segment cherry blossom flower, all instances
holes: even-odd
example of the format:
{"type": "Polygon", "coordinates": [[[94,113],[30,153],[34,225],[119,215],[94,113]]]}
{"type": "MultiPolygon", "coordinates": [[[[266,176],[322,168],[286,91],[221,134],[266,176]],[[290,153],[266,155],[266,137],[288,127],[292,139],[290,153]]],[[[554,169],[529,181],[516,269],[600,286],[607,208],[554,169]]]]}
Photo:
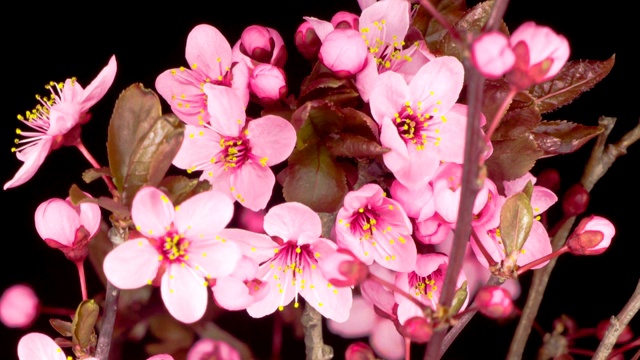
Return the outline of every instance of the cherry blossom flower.
{"type": "Polygon", "coordinates": [[[344,199],[344,206],[338,211],[335,229],[338,246],[348,249],[365,264],[370,265],[375,261],[384,267],[398,271],[410,271],[414,268],[417,251],[415,243],[411,237],[412,229],[411,222],[398,202],[384,196],[382,188],[375,184],[367,184],[358,190],[347,193],[344,199]]]}
{"type": "Polygon", "coordinates": [[[100,227],[101,217],[101,213],[100,208],[97,204],[86,202],[74,206],[69,198],[65,199],[53,198],[40,204],[36,210],[35,217],[35,224],[37,232],[46,243],[50,246],[61,250],[69,260],[77,263],[83,261],[88,254],[88,242],[98,231],[100,227]]]}
{"type": "Polygon", "coordinates": [[[279,68],[283,67],[287,58],[287,53],[285,43],[278,31],[272,28],[258,25],[251,25],[244,29],[240,38],[233,47],[232,52],[234,61],[245,61],[249,69],[251,69],[260,64],[269,64],[279,68]]]}
{"type": "Polygon", "coordinates": [[[429,62],[421,67],[408,85],[400,75],[394,72],[386,72],[380,75],[376,86],[371,93],[371,110],[373,117],[381,128],[380,138],[381,144],[391,150],[383,155],[384,163],[393,173],[398,181],[409,187],[418,186],[430,180],[433,176],[441,161],[448,162],[462,163],[467,106],[456,103],[463,84],[464,72],[462,64],[453,57],[443,56],[429,62]]]}
{"type": "Polygon", "coordinates": [[[12,328],[25,328],[31,325],[37,317],[40,303],[36,294],[32,288],[23,284],[16,284],[6,289],[0,297],[0,321],[6,326],[12,328]]]}
{"type": "Polygon", "coordinates": [[[162,299],[169,312],[178,320],[189,324],[200,319],[206,310],[209,282],[213,279],[226,276],[232,273],[241,257],[239,246],[222,238],[218,235],[231,219],[233,212],[233,205],[230,199],[223,194],[215,191],[209,191],[197,194],[174,207],[170,199],[159,190],[153,187],[143,187],[136,195],[132,204],[132,218],[139,233],[130,235],[130,239],[112,250],[105,258],[103,267],[106,276],[114,285],[122,289],[134,289],[157,282],[153,280],[159,277],[162,299]]]}
{"type": "Polygon", "coordinates": [[[113,82],[117,69],[116,58],[112,56],[108,64],[85,89],[74,78],[68,79],[63,83],[51,83],[45,87],[52,92],[49,97],[35,96],[40,102],[32,111],[28,111],[25,116],[19,115],[18,118],[22,123],[31,128],[31,131],[16,130],[16,133],[26,138],[16,141],[20,146],[11,150],[16,153],[17,158],[24,163],[13,178],[4,184],[4,189],[12,188],[20,185],[32,178],[50,152],[64,145],[74,145],[79,141],[80,133],[80,126],[90,120],[89,109],[103,97],[113,82]]]}
{"type": "Polygon", "coordinates": [[[238,200],[243,206],[255,211],[265,208],[271,196],[275,181],[275,176],[269,167],[285,160],[292,152],[296,139],[295,128],[286,120],[273,114],[247,121],[243,104],[234,91],[227,87],[207,84],[204,88],[209,97],[208,104],[212,122],[202,127],[187,125],[182,146],[173,160],[173,164],[189,172],[203,171],[199,179],[206,179],[213,185],[213,189],[227,194],[230,198],[238,200]]]}
{"type": "Polygon", "coordinates": [[[340,322],[347,320],[352,302],[352,293],[350,287],[335,287],[324,277],[318,265],[324,258],[338,250],[334,242],[321,237],[322,225],[319,216],[312,210],[303,204],[295,202],[289,202],[273,206],[264,217],[264,229],[267,235],[232,229],[225,230],[224,235],[235,240],[243,248],[243,254],[256,260],[260,265],[256,278],[269,284],[269,292],[264,299],[246,308],[250,316],[258,318],[272,313],[277,309],[281,310],[293,300],[295,308],[299,306],[299,296],[303,297],[308,305],[313,307],[325,317],[340,322]]]}
{"type": "MultiPolygon", "coordinates": [[[[259,269],[258,264],[255,260],[247,256],[243,256],[238,263],[236,268],[233,273],[227,276],[218,278],[212,289],[216,303],[221,307],[232,311],[245,309],[251,305],[263,299],[268,293],[269,283],[265,283],[256,278],[259,269]]],[[[239,229],[229,229],[221,231],[221,237],[232,240],[236,237],[232,235],[234,231],[244,231],[239,229]]]]}
{"type": "Polygon", "coordinates": [[[170,105],[174,113],[184,122],[191,125],[203,125],[211,122],[210,108],[207,107],[207,95],[204,91],[204,84],[217,84],[234,89],[242,104],[246,106],[249,100],[249,72],[244,62],[232,63],[232,49],[225,37],[215,27],[205,24],[201,24],[194,27],[188,35],[185,56],[190,68],[181,67],[167,70],[158,76],[155,83],[157,91],[170,105]]]}

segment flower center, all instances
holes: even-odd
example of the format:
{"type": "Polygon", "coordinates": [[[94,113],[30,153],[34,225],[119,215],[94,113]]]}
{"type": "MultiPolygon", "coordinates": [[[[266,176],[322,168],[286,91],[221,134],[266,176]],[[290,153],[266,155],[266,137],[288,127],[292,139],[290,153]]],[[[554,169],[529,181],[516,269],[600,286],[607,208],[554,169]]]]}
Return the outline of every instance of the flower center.
{"type": "Polygon", "coordinates": [[[354,235],[359,235],[361,239],[368,240],[373,237],[374,233],[377,229],[376,227],[378,214],[368,208],[359,208],[355,216],[351,222],[351,228],[354,235]]]}
{"type": "Polygon", "coordinates": [[[220,141],[220,145],[222,149],[219,160],[223,162],[224,170],[241,166],[247,160],[251,150],[248,139],[243,136],[239,137],[223,137],[220,141]]]}
{"type": "Polygon", "coordinates": [[[164,238],[159,239],[160,241],[161,247],[160,251],[169,262],[183,262],[188,260],[188,256],[186,252],[190,244],[188,240],[184,238],[184,235],[180,234],[173,229],[165,234],[164,238]]]}
{"type": "MultiPolygon", "coordinates": [[[[411,106],[410,102],[407,102],[403,108],[397,113],[396,112],[394,121],[399,134],[404,139],[407,144],[414,144],[417,150],[423,150],[430,137],[436,145],[441,141],[439,137],[430,136],[430,135],[427,129],[432,116],[428,114],[423,114],[422,104],[419,102],[415,108],[411,106]]],[[[435,133],[439,133],[439,129],[435,129],[435,133]]]]}

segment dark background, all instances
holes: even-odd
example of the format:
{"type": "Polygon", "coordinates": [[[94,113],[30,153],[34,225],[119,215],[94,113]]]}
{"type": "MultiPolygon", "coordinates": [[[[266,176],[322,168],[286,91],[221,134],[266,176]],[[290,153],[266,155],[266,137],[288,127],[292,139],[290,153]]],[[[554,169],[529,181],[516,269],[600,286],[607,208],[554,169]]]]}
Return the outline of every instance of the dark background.
{"type": "MultiPolygon", "coordinates": [[[[34,8],[27,2],[16,2],[11,11],[2,11],[4,98],[0,136],[2,173],[0,179],[3,184],[14,176],[21,164],[10,151],[18,123],[16,116],[35,106],[34,94],[45,95],[44,84],[74,76],[86,87],[115,53],[119,68],[115,81],[106,96],[92,108],[93,119],[81,129],[84,143],[101,164],[106,165],[106,131],[112,108],[120,92],[137,81],[153,89],[156,76],[167,69],[185,65],[184,48],[189,31],[198,23],[208,23],[218,28],[233,46],[246,26],[257,24],[272,27],[279,31],[288,47],[289,57],[285,68],[291,91],[296,92],[302,77],[309,73],[310,66],[294,49],[293,34],[305,15],[329,20],[336,11],[343,10],[360,14],[356,1],[325,0],[292,4],[279,0],[267,2],[224,2],[224,9],[212,1],[201,5],[188,3],[165,6],[160,3],[121,7],[84,8],[57,4],[53,7],[34,8]]],[[[582,327],[591,327],[619,311],[633,291],[640,276],[640,239],[637,234],[638,196],[636,170],[640,162],[640,145],[630,146],[629,154],[618,159],[612,168],[593,190],[589,212],[610,218],[618,229],[610,249],[600,256],[582,257],[563,256],[554,270],[538,319],[544,331],[550,331],[553,319],[563,314],[574,317],[582,327]]],[[[635,54],[639,32],[622,1],[610,1],[588,8],[583,1],[514,1],[504,17],[512,32],[522,21],[531,20],[550,26],[568,38],[572,48],[571,60],[604,60],[616,53],[616,63],[609,76],[571,104],[543,117],[547,120],[566,120],[594,126],[601,115],[617,117],[618,121],[610,137],[614,141],[638,123],[638,62],[635,54]]],[[[0,280],[0,290],[20,281],[32,284],[44,305],[74,308],[80,299],[76,268],[60,253],[48,248],[35,231],[33,215],[38,204],[52,197],[65,198],[72,183],[97,196],[107,193],[101,181],[84,185],[80,173],[90,166],[74,148],[63,148],[50,154],[35,176],[26,185],[0,192],[4,248],[0,280]]],[[[516,323],[512,321],[501,325],[477,316],[446,355],[451,359],[474,358],[504,358],[516,323]]],[[[268,358],[271,317],[257,321],[240,314],[233,328],[241,339],[253,345],[259,358],[268,358]]],[[[547,167],[555,167],[561,172],[563,189],[578,181],[591,148],[592,141],[577,153],[538,161],[533,174],[547,167]]],[[[1,358],[14,358],[18,339],[27,332],[38,331],[54,336],[46,317],[27,330],[10,330],[0,325],[2,340],[1,358]]],[[[284,340],[285,358],[303,358],[304,347],[286,331],[284,340]]],[[[89,296],[95,296],[103,289],[88,265],[89,296]]],[[[346,342],[328,334],[328,343],[335,346],[336,358],[342,358],[346,342]]],[[[542,337],[533,333],[526,357],[533,357],[542,337]]],[[[421,358],[424,348],[416,346],[415,358],[421,358]]],[[[640,320],[631,323],[636,332],[640,332],[640,320]]],[[[522,282],[527,287],[531,275],[523,275],[522,282]]],[[[594,350],[594,343],[583,346],[594,350]]]]}

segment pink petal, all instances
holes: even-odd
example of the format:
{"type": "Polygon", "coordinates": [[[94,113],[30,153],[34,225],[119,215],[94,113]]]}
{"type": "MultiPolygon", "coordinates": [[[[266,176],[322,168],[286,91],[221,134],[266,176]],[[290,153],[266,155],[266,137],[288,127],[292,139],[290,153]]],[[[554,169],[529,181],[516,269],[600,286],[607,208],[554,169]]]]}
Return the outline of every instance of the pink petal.
{"type": "Polygon", "coordinates": [[[277,236],[281,238],[285,241],[290,240],[295,240],[299,238],[301,234],[308,233],[313,236],[320,237],[322,232],[322,225],[319,217],[315,212],[305,205],[295,202],[287,202],[275,206],[270,209],[265,216],[264,221],[264,226],[265,232],[271,236],[277,236]]]}
{"type": "Polygon", "coordinates": [[[101,219],[101,212],[100,207],[96,204],[86,202],[88,203],[82,203],[79,205],[80,209],[80,214],[79,221],[81,225],[85,227],[85,228],[90,234],[92,236],[96,234],[100,227],[101,219]]]}
{"type": "Polygon", "coordinates": [[[279,247],[269,236],[262,234],[255,233],[241,229],[224,229],[219,234],[221,238],[230,240],[239,245],[243,254],[244,255],[253,259],[259,263],[266,261],[274,256],[274,250],[279,247]]]}
{"type": "Polygon", "coordinates": [[[539,186],[534,186],[533,189],[531,199],[531,205],[533,209],[533,214],[538,215],[546,211],[550,207],[557,202],[558,198],[552,191],[546,188],[539,186]]]}
{"type": "Polygon", "coordinates": [[[356,74],[355,79],[356,87],[360,96],[364,102],[370,102],[371,91],[374,89],[378,79],[379,74],[378,72],[376,60],[372,54],[368,54],[365,60],[364,66],[362,70],[356,74]]]}
{"type": "MultiPolygon", "coordinates": [[[[148,358],[147,360],[174,360],[174,359],[171,355],[165,354],[157,354],[159,355],[155,355],[148,358]]],[[[91,359],[86,359],[89,360],[91,359]]]]}
{"type": "Polygon", "coordinates": [[[0,320],[6,327],[13,328],[25,328],[31,325],[38,315],[39,309],[39,300],[36,294],[32,288],[26,285],[18,284],[10,287],[5,290],[0,297],[0,320]]]}
{"type": "Polygon", "coordinates": [[[271,269],[269,269],[271,262],[262,265],[258,277],[269,283],[269,289],[267,295],[261,300],[249,306],[247,309],[249,315],[255,318],[259,318],[271,314],[282,306],[288,305],[295,298],[295,290],[293,286],[290,286],[292,280],[290,276],[292,272],[287,272],[286,278],[280,280],[281,286],[277,286],[277,282],[273,278],[273,274],[271,269]]]}
{"type": "Polygon", "coordinates": [[[250,99],[250,92],[249,88],[250,78],[250,70],[246,64],[242,63],[236,63],[231,70],[232,74],[233,81],[231,87],[236,93],[241,102],[245,109],[250,99]]]}
{"type": "Polygon", "coordinates": [[[200,319],[204,314],[207,306],[208,294],[208,285],[203,277],[196,274],[192,268],[175,263],[168,266],[166,273],[162,276],[161,287],[161,295],[165,305],[170,314],[179,321],[186,323],[192,323],[200,319]]]}
{"type": "Polygon", "coordinates": [[[188,35],[185,53],[186,60],[193,69],[205,74],[212,80],[218,80],[218,77],[226,74],[228,68],[231,64],[232,53],[230,44],[218,29],[210,25],[205,24],[201,24],[194,27],[188,35]]]}
{"type": "Polygon", "coordinates": [[[82,112],[78,103],[70,102],[63,102],[53,105],[49,115],[50,125],[46,135],[57,136],[64,135],[75,126],[79,123],[82,112]]]}
{"type": "Polygon", "coordinates": [[[312,306],[321,314],[325,317],[333,320],[337,322],[343,322],[348,319],[352,302],[352,292],[351,288],[347,287],[338,288],[331,285],[324,277],[320,269],[316,268],[305,269],[303,276],[306,286],[300,290],[300,294],[304,297],[307,303],[312,306]]]}
{"type": "Polygon", "coordinates": [[[370,343],[374,351],[384,359],[393,360],[400,360],[404,359],[405,353],[404,338],[398,332],[394,324],[389,320],[381,319],[374,328],[370,337],[370,343]]]}
{"type": "Polygon", "coordinates": [[[234,170],[229,170],[224,168],[221,164],[220,166],[216,166],[203,172],[200,177],[200,180],[206,180],[210,182],[212,186],[211,191],[215,191],[220,192],[224,194],[234,201],[235,201],[234,195],[232,194],[231,177],[235,172],[234,170]]]}
{"type": "Polygon", "coordinates": [[[242,165],[231,177],[232,193],[237,200],[244,206],[254,211],[265,209],[271,197],[275,183],[275,176],[271,169],[256,162],[249,160],[242,165]]]}
{"type": "Polygon", "coordinates": [[[376,83],[370,95],[370,103],[372,116],[380,126],[386,118],[392,119],[397,112],[401,109],[405,101],[409,100],[409,89],[403,78],[398,74],[394,72],[386,72],[377,77],[376,83]]]}
{"type": "Polygon", "coordinates": [[[359,28],[360,32],[367,28],[366,38],[370,41],[370,47],[377,43],[376,39],[386,44],[393,44],[403,40],[409,28],[409,24],[410,20],[409,15],[409,2],[402,0],[392,0],[390,1],[379,1],[363,10],[359,20],[359,28]],[[384,20],[383,25],[379,28],[376,23],[380,24],[384,20]]]}
{"type": "Polygon", "coordinates": [[[24,162],[22,166],[11,180],[4,184],[4,190],[18,186],[30,180],[44,161],[50,151],[54,141],[52,137],[47,136],[42,138],[29,148],[17,153],[18,158],[24,162]]]}
{"type": "Polygon", "coordinates": [[[80,225],[79,216],[77,210],[64,200],[55,198],[41,203],[36,210],[35,219],[36,230],[42,239],[49,239],[54,240],[66,246],[72,246],[75,239],[76,232],[80,225]]]}
{"type": "MultiPolygon", "coordinates": [[[[439,135],[441,139],[438,146],[434,148],[441,160],[447,162],[453,162],[461,165],[463,161],[465,142],[464,137],[466,132],[467,116],[467,106],[462,104],[454,104],[448,112],[441,117],[446,118],[446,121],[437,126],[441,130],[439,135]]],[[[484,124],[484,116],[481,116],[481,120],[484,124]]]]}
{"type": "Polygon", "coordinates": [[[330,22],[312,17],[304,17],[305,20],[309,22],[312,26],[319,39],[323,41],[326,36],[334,30],[334,26],[330,22]]]}
{"type": "Polygon", "coordinates": [[[105,95],[107,91],[114,81],[117,69],[117,65],[115,55],[112,55],[106,67],[102,69],[98,75],[84,90],[80,104],[80,112],[84,113],[85,112],[105,95]]]}
{"type": "Polygon", "coordinates": [[[194,239],[188,249],[189,257],[188,264],[193,268],[204,272],[205,277],[215,278],[227,276],[233,272],[242,255],[239,246],[232,242],[228,242],[224,239],[207,241],[200,241],[194,239]]]}
{"type": "MultiPolygon", "coordinates": [[[[521,266],[538,259],[551,253],[552,249],[549,236],[543,225],[538,221],[534,221],[528,238],[525,243],[519,255],[518,254],[517,264],[521,266]]],[[[531,268],[533,269],[537,269],[546,265],[548,261],[531,268]]]]}
{"type": "Polygon", "coordinates": [[[442,56],[434,59],[425,64],[416,74],[409,85],[412,102],[422,102],[423,109],[422,113],[427,113],[433,116],[438,116],[449,111],[458,98],[464,82],[464,69],[460,61],[453,57],[449,56],[442,56]]]}
{"type": "Polygon", "coordinates": [[[174,223],[177,230],[187,238],[196,239],[211,239],[227,225],[233,216],[233,203],[225,194],[212,190],[197,194],[186,200],[175,208],[174,223]]]}
{"type": "Polygon", "coordinates": [[[364,300],[363,296],[354,295],[351,309],[349,317],[345,322],[340,323],[333,320],[327,320],[327,328],[333,333],[345,338],[357,338],[366,336],[370,334],[374,326],[377,322],[378,318],[371,304],[364,300]]]}
{"type": "Polygon", "coordinates": [[[420,187],[412,187],[410,188],[403,185],[399,181],[395,180],[390,187],[391,194],[394,199],[399,202],[407,215],[413,218],[418,218],[421,212],[433,198],[433,190],[431,185],[427,183],[420,187]]]}
{"type": "Polygon", "coordinates": [[[156,276],[161,262],[159,258],[160,254],[145,238],[132,238],[128,240],[116,247],[108,253],[104,260],[103,269],[108,280],[117,287],[123,289],[135,289],[151,283],[156,276]]]}
{"type": "Polygon", "coordinates": [[[66,356],[59,346],[48,336],[41,333],[32,332],[25,335],[19,341],[17,350],[19,359],[22,360],[67,360],[66,356]]]}
{"type": "Polygon", "coordinates": [[[209,113],[207,112],[205,95],[200,85],[206,78],[200,74],[185,68],[178,69],[171,69],[164,72],[157,77],[155,84],[157,92],[168,102],[174,112],[180,119],[188,124],[196,126],[200,126],[209,122],[209,113]]]}
{"type": "Polygon", "coordinates": [[[248,130],[249,134],[247,137],[250,141],[252,154],[260,160],[266,157],[266,165],[271,166],[279,163],[287,159],[291,153],[296,143],[296,132],[292,125],[286,120],[278,116],[272,115],[267,116],[253,120],[248,123],[248,130]]]}
{"type": "Polygon", "coordinates": [[[138,191],[133,200],[132,207],[132,218],[138,230],[145,235],[150,235],[159,236],[165,233],[173,222],[174,216],[174,207],[170,199],[162,192],[156,188],[152,187],[144,187],[138,191]]]}
{"type": "Polygon", "coordinates": [[[498,79],[511,69],[515,62],[515,55],[510,46],[508,37],[499,31],[492,31],[487,33],[484,33],[473,42],[471,47],[472,59],[476,68],[487,78],[492,79],[498,79]]]}
{"type": "Polygon", "coordinates": [[[215,160],[221,149],[219,144],[221,137],[211,129],[199,126],[186,125],[182,144],[172,163],[176,166],[187,171],[202,170],[207,171],[215,168],[216,170],[221,167],[214,165],[215,160]]]}
{"type": "Polygon", "coordinates": [[[241,360],[241,356],[235,348],[228,344],[222,341],[218,341],[207,338],[202,338],[194,343],[188,352],[186,360],[201,360],[209,358],[207,357],[212,357],[216,359],[233,360],[241,360]]]}
{"type": "Polygon", "coordinates": [[[247,286],[243,280],[230,276],[218,278],[215,285],[212,289],[216,303],[221,307],[228,310],[234,311],[246,309],[250,305],[254,303],[254,299],[251,295],[247,286]]]}
{"type": "Polygon", "coordinates": [[[240,135],[241,131],[245,124],[246,116],[245,110],[241,100],[232,88],[224,86],[215,85],[208,83],[203,87],[207,96],[208,106],[210,117],[211,128],[216,132],[222,136],[236,137],[240,135]]]}

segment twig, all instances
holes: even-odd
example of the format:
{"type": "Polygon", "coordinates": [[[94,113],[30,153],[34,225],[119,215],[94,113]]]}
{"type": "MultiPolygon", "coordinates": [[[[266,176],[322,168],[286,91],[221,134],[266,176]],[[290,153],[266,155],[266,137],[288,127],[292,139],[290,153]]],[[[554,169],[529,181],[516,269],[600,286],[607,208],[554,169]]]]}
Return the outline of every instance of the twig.
{"type": "Polygon", "coordinates": [[[314,308],[307,303],[302,316],[302,322],[304,329],[304,338],[306,353],[306,360],[325,360],[332,359],[334,354],[333,348],[323,343],[322,326],[322,315],[314,308]]]}
{"type": "Polygon", "coordinates": [[[104,314],[102,320],[102,325],[100,330],[98,343],[96,349],[95,358],[101,360],[108,360],[109,358],[110,347],[112,338],[117,311],[117,304],[120,291],[119,289],[109,282],[107,282],[106,293],[106,297],[104,309],[104,314]]]}
{"type": "MultiPolygon", "coordinates": [[[[615,144],[606,145],[607,139],[615,123],[616,118],[601,117],[598,122],[604,129],[597,139],[581,180],[583,187],[590,192],[595,184],[606,172],[617,157],[626,153],[627,148],[640,138],[640,120],[638,125],[623,136],[621,140],[615,144]]],[[[551,260],[545,267],[535,270],[526,303],[515,333],[507,356],[508,360],[521,359],[528,338],[550,276],[558,258],[551,260]]],[[[556,250],[563,246],[577,218],[571,217],[565,221],[552,240],[552,248],[556,250]]]]}
{"type": "Polygon", "coordinates": [[[640,281],[639,281],[634,292],[629,300],[617,316],[612,316],[610,322],[609,326],[594,355],[592,360],[605,360],[608,356],[616,343],[618,338],[628,323],[633,318],[640,308],[640,281]]]}

